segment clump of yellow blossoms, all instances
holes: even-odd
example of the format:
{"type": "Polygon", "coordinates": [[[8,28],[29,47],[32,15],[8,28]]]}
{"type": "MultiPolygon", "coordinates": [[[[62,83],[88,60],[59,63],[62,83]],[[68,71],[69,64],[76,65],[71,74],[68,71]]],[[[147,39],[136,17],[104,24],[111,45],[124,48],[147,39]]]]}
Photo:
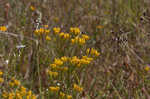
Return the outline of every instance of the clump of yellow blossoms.
{"type": "Polygon", "coordinates": [[[72,44],[78,44],[82,45],[85,44],[85,39],[84,38],[76,37],[72,39],[71,40],[72,44]]]}
{"type": "Polygon", "coordinates": [[[16,91],[12,92],[13,91],[9,92],[3,91],[2,96],[3,98],[12,99],[24,99],[24,98],[27,99],[37,99],[36,95],[33,94],[31,90],[27,91],[27,90],[24,86],[20,86],[18,90],[17,88],[16,91]],[[25,97],[26,97],[27,98],[25,98],[25,97]]]}
{"type": "MultiPolygon", "coordinates": [[[[34,94],[33,94],[31,90],[27,90],[27,88],[26,88],[23,86],[22,86],[20,81],[15,79],[14,77],[10,79],[12,80],[8,81],[10,82],[6,84],[9,84],[10,87],[7,89],[7,91],[3,89],[3,90],[0,91],[3,93],[0,93],[0,97],[2,97],[2,99],[37,99],[37,96],[34,94]]],[[[1,77],[3,73],[1,71],[0,73],[1,77]]]]}
{"type": "Polygon", "coordinates": [[[47,35],[46,38],[47,41],[50,41],[51,39],[51,37],[47,35]]]}
{"type": "Polygon", "coordinates": [[[58,76],[58,72],[55,72],[48,70],[48,74],[52,77],[57,77],[58,76]]]}
{"type": "MultiPolygon", "coordinates": [[[[83,93],[83,88],[80,86],[76,84],[74,84],[74,81],[79,81],[75,83],[79,83],[80,81],[79,82],[80,77],[78,77],[78,72],[80,72],[90,64],[96,57],[100,55],[100,54],[96,49],[92,48],[90,48],[86,49],[86,45],[87,41],[91,38],[88,35],[84,34],[82,34],[79,28],[75,27],[71,27],[69,32],[64,32],[60,29],[62,28],[56,27],[52,28],[52,33],[48,35],[49,32],[45,33],[48,27],[48,25],[44,25],[43,28],[41,28],[37,30],[35,30],[35,34],[45,37],[45,40],[53,42],[55,42],[56,47],[60,48],[60,56],[54,58],[54,60],[50,63],[48,68],[46,70],[47,76],[50,78],[47,78],[51,81],[51,85],[54,85],[48,88],[47,94],[51,96],[52,97],[56,97],[62,99],[72,99],[77,93],[77,91],[80,95],[82,91],[83,93]],[[70,49],[68,46],[64,46],[63,43],[70,45],[73,47],[77,45],[76,49],[80,50],[80,48],[83,48],[84,51],[82,51],[83,55],[75,56],[75,54],[74,52],[77,51],[73,49],[72,53],[70,52],[67,53],[67,56],[61,56],[66,54],[64,51],[64,47],[65,48],[70,50],[71,46],[70,49]],[[74,92],[75,92],[72,97],[71,93],[74,92]],[[42,36],[43,35],[45,36],[42,36]]],[[[48,43],[46,44],[50,44],[52,43],[48,43]]],[[[57,53],[57,50],[53,50],[56,51],[57,53]]],[[[42,40],[43,42],[43,39],[42,40]]]]}
{"type": "Polygon", "coordinates": [[[72,44],[77,44],[82,45],[86,43],[86,41],[90,39],[88,35],[82,34],[81,37],[77,36],[76,37],[71,39],[72,44]]]}
{"type": "Polygon", "coordinates": [[[57,87],[52,86],[48,88],[50,89],[50,91],[54,92],[58,92],[60,89],[60,87],[55,86],[57,87]]]}
{"type": "Polygon", "coordinates": [[[62,99],[68,99],[72,99],[72,96],[70,95],[68,95],[62,92],[59,93],[59,94],[62,99]],[[65,97],[66,97],[67,98],[65,98],[65,97]]]}
{"type": "Polygon", "coordinates": [[[75,27],[71,27],[70,30],[70,32],[76,35],[80,34],[80,32],[81,32],[79,28],[75,27]]]}
{"type": "Polygon", "coordinates": [[[63,61],[61,59],[55,58],[54,63],[55,64],[58,66],[62,65],[63,63],[63,61]]]}
{"type": "Polygon", "coordinates": [[[90,54],[95,56],[99,56],[100,54],[98,51],[93,48],[88,48],[86,51],[87,54],[90,54]]]}
{"type": "Polygon", "coordinates": [[[9,82],[9,84],[11,87],[18,86],[20,85],[20,81],[13,78],[12,77],[12,81],[9,82]]]}
{"type": "Polygon", "coordinates": [[[3,74],[4,73],[0,70],[0,84],[4,82],[4,79],[2,78],[1,77],[3,74]]]}
{"type": "Polygon", "coordinates": [[[72,96],[71,95],[67,95],[67,99],[72,99],[72,96]]]}
{"type": "Polygon", "coordinates": [[[83,90],[83,88],[76,84],[74,84],[73,87],[74,90],[80,92],[84,91],[83,90]]]}
{"type": "Polygon", "coordinates": [[[35,11],[35,7],[31,5],[30,8],[32,11],[35,11]]]}
{"type": "Polygon", "coordinates": [[[55,34],[61,33],[60,32],[61,29],[58,27],[54,27],[53,30],[55,34]]]}
{"type": "Polygon", "coordinates": [[[88,57],[86,56],[82,56],[82,58],[80,59],[76,57],[78,56],[74,56],[72,57],[70,62],[74,65],[76,65],[78,67],[82,66],[80,65],[85,65],[90,64],[93,59],[93,58],[88,57]]]}
{"type": "Polygon", "coordinates": [[[51,32],[50,31],[49,29],[41,28],[39,29],[37,29],[33,32],[37,35],[47,35],[51,32]]]}
{"type": "Polygon", "coordinates": [[[61,32],[59,35],[60,37],[66,39],[70,38],[70,34],[68,33],[61,32]]]}
{"type": "Polygon", "coordinates": [[[7,31],[7,27],[5,26],[0,26],[0,31],[4,32],[7,31]]]}

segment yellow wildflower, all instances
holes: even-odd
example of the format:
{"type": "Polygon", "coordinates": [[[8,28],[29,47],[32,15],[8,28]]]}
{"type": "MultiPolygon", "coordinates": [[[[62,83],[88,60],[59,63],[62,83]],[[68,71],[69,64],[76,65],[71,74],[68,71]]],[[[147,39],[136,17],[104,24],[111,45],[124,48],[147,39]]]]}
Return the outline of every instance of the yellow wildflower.
{"type": "Polygon", "coordinates": [[[150,67],[149,66],[145,66],[144,70],[148,72],[150,69],[150,67]]]}
{"type": "Polygon", "coordinates": [[[27,92],[26,93],[26,88],[22,86],[21,87],[21,95],[24,96],[25,96],[27,92]]]}
{"type": "Polygon", "coordinates": [[[72,96],[71,95],[67,95],[67,99],[72,99],[72,96]]]}
{"type": "Polygon", "coordinates": [[[49,41],[51,40],[51,37],[50,36],[46,36],[46,40],[49,41]]]}
{"type": "Polygon", "coordinates": [[[89,64],[91,62],[85,59],[80,59],[80,63],[83,64],[89,64]]]}
{"type": "Polygon", "coordinates": [[[55,64],[59,66],[63,64],[63,61],[60,59],[55,58],[54,63],[55,64]]]}
{"type": "Polygon", "coordinates": [[[32,95],[32,91],[30,89],[27,94],[29,95],[27,96],[31,96],[32,95]]]}
{"type": "Polygon", "coordinates": [[[40,28],[39,31],[41,34],[44,33],[44,29],[42,28],[40,28]]]}
{"type": "Polygon", "coordinates": [[[84,34],[82,34],[82,38],[86,39],[84,40],[89,40],[89,36],[84,34]]]}
{"type": "Polygon", "coordinates": [[[18,99],[22,99],[22,97],[20,93],[16,93],[16,98],[18,99]]]}
{"type": "Polygon", "coordinates": [[[20,81],[18,80],[14,80],[14,84],[17,86],[21,85],[20,84],[20,81]]]}
{"type": "Polygon", "coordinates": [[[60,28],[56,27],[54,27],[53,30],[55,34],[58,34],[60,32],[60,28]]]}
{"type": "Polygon", "coordinates": [[[11,93],[8,94],[8,99],[14,99],[15,94],[13,92],[11,93]]]}
{"type": "Polygon", "coordinates": [[[12,82],[9,82],[9,86],[14,87],[16,85],[12,82]]]}
{"type": "Polygon", "coordinates": [[[74,90],[80,92],[84,91],[82,90],[84,89],[76,84],[74,84],[73,87],[74,90]]]}
{"type": "Polygon", "coordinates": [[[96,55],[94,56],[99,56],[100,54],[98,51],[93,48],[90,49],[89,47],[86,51],[87,54],[96,55]]]}
{"type": "Polygon", "coordinates": [[[68,59],[68,57],[64,56],[60,58],[62,59],[61,60],[64,62],[66,62],[68,59]]]}
{"type": "Polygon", "coordinates": [[[71,34],[72,33],[74,32],[74,28],[72,26],[70,29],[71,34]]]}
{"type": "Polygon", "coordinates": [[[75,43],[75,39],[71,39],[71,43],[74,44],[75,43]]]}
{"type": "Polygon", "coordinates": [[[61,92],[60,91],[60,95],[63,99],[65,97],[65,93],[61,92]]]}
{"type": "Polygon", "coordinates": [[[0,31],[1,31],[5,32],[7,29],[7,27],[5,26],[0,26],[0,31]]]}
{"type": "Polygon", "coordinates": [[[70,34],[66,33],[64,36],[64,39],[66,39],[70,38],[70,34]]]}
{"type": "Polygon", "coordinates": [[[75,34],[76,35],[80,34],[80,29],[76,27],[73,28],[72,26],[70,29],[70,32],[75,34]]]}
{"type": "Polygon", "coordinates": [[[55,91],[56,92],[60,90],[60,87],[54,87],[52,86],[48,88],[50,89],[50,90],[54,92],[55,91]]]}
{"type": "Polygon", "coordinates": [[[50,67],[54,69],[56,68],[56,64],[50,64],[50,67]]]}
{"type": "Polygon", "coordinates": [[[45,33],[47,36],[50,32],[50,30],[49,29],[45,29],[45,33]]]}
{"type": "Polygon", "coordinates": [[[33,94],[31,99],[36,99],[38,98],[34,95],[33,94]]]}
{"type": "Polygon", "coordinates": [[[31,5],[30,8],[32,11],[35,11],[35,7],[31,5]]]}
{"type": "Polygon", "coordinates": [[[8,97],[8,93],[5,91],[2,93],[2,97],[7,98],[8,97]]]}
{"type": "Polygon", "coordinates": [[[78,56],[73,56],[71,60],[71,63],[74,64],[78,64],[80,61],[81,60],[76,57],[78,56]]]}
{"type": "Polygon", "coordinates": [[[58,72],[56,72],[48,71],[48,72],[50,76],[54,76],[54,77],[58,76],[58,72]]]}
{"type": "Polygon", "coordinates": [[[78,41],[80,45],[86,44],[85,43],[85,39],[81,38],[79,38],[79,41],[78,41]]]}
{"type": "Polygon", "coordinates": [[[62,32],[58,35],[61,37],[62,37],[66,34],[63,32],[62,32]]]}

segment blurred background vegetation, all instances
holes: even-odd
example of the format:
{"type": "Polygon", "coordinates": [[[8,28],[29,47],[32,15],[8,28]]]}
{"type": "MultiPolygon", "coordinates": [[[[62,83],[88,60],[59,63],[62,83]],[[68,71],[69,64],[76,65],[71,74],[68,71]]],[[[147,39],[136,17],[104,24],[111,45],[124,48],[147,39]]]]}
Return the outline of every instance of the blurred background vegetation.
{"type": "MultiPolygon", "coordinates": [[[[51,28],[56,27],[60,27],[64,31],[69,31],[69,27],[79,27],[82,32],[90,36],[88,47],[93,47],[97,49],[101,53],[100,56],[92,66],[87,69],[86,74],[86,78],[84,83],[85,91],[86,96],[90,99],[107,99],[111,98],[113,99],[118,98],[129,99],[133,98],[138,99],[143,99],[150,98],[150,74],[149,69],[144,69],[147,67],[149,68],[150,60],[150,6],[149,8],[150,2],[147,0],[0,0],[0,25],[8,26],[8,32],[16,36],[13,36],[0,33],[0,68],[4,69],[4,70],[9,68],[9,66],[15,66],[10,71],[12,75],[16,75],[16,67],[19,71],[21,65],[23,69],[29,64],[29,60],[30,56],[34,56],[30,64],[37,64],[34,60],[36,56],[37,50],[42,60],[40,64],[47,65],[48,59],[44,57],[47,56],[47,50],[42,49],[40,50],[35,47],[34,37],[33,33],[37,26],[37,22],[39,26],[47,24],[51,28]],[[17,49],[16,46],[23,45],[28,46],[22,49],[17,49]],[[37,21],[39,17],[41,19],[39,23],[37,21]],[[35,9],[30,9],[32,5],[35,9]],[[5,62],[9,61],[8,64],[5,62]]],[[[22,74],[17,75],[24,81],[23,75],[27,72],[22,69],[22,74]]],[[[25,80],[26,83],[29,82],[25,80]]],[[[32,86],[28,86],[29,88],[32,86]]]]}

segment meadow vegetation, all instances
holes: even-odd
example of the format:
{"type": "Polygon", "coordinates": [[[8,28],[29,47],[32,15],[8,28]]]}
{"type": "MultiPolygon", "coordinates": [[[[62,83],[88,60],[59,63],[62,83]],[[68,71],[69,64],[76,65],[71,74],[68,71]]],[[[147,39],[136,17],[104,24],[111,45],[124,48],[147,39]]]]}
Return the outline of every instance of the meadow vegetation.
{"type": "Polygon", "coordinates": [[[0,0],[0,99],[119,99],[150,99],[150,28],[150,2],[147,0],[0,0]]]}

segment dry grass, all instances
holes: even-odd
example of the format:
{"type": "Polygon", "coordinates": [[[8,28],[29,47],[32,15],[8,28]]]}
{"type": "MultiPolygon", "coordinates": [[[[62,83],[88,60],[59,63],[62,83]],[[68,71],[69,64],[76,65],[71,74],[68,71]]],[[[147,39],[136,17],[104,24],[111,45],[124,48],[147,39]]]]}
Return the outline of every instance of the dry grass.
{"type": "MultiPolygon", "coordinates": [[[[80,99],[84,97],[86,99],[100,99],[102,98],[107,99],[111,98],[113,99],[118,98],[129,99],[127,98],[143,99],[150,98],[149,94],[150,92],[149,68],[150,60],[150,13],[149,2],[146,0],[145,1],[141,0],[0,0],[0,26],[7,26],[8,29],[7,32],[0,32],[0,68],[4,75],[6,81],[8,81],[13,77],[21,81],[22,85],[31,90],[37,95],[37,98],[41,99],[58,98],[57,95],[44,95],[47,93],[44,91],[49,85],[45,72],[47,69],[49,64],[52,63],[55,57],[70,56],[74,55],[81,56],[84,52],[86,48],[92,47],[96,49],[100,52],[100,56],[86,68],[81,70],[78,70],[76,74],[80,78],[80,83],[84,89],[82,93],[76,95],[70,91],[73,89],[68,89],[67,94],[73,94],[73,99],[80,99]],[[82,32],[90,36],[90,40],[88,40],[86,46],[83,47],[71,46],[66,42],[59,41],[59,39],[53,41],[49,43],[42,38],[37,37],[34,32],[37,27],[41,27],[44,25],[48,25],[51,30],[55,27],[60,27],[63,32],[68,32],[71,27],[79,27],[82,32]],[[15,48],[19,45],[26,45],[22,48],[15,48]],[[35,9],[31,9],[32,5],[35,9]]],[[[7,90],[9,89],[7,85],[3,84],[3,86],[0,90],[0,95],[3,90],[7,90]]],[[[55,37],[53,34],[49,36],[55,37]]],[[[61,81],[65,81],[64,79],[61,81]]]]}

